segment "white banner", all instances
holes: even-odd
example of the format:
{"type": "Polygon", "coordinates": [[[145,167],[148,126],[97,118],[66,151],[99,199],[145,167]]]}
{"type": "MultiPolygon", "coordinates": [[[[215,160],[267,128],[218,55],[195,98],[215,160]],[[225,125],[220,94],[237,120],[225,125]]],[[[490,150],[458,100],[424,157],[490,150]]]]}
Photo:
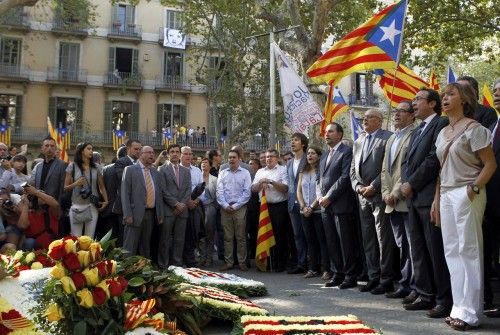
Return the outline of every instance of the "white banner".
{"type": "Polygon", "coordinates": [[[181,30],[172,29],[166,28],[164,28],[164,39],[163,46],[166,47],[179,49],[183,49],[184,51],[186,44],[186,37],[182,32],[181,30]]]}
{"type": "Polygon", "coordinates": [[[279,74],[281,86],[281,93],[283,100],[285,119],[287,125],[292,131],[307,134],[308,127],[320,122],[324,119],[322,111],[315,101],[302,80],[295,71],[293,67],[283,52],[275,42],[273,46],[277,67],[279,74]]]}

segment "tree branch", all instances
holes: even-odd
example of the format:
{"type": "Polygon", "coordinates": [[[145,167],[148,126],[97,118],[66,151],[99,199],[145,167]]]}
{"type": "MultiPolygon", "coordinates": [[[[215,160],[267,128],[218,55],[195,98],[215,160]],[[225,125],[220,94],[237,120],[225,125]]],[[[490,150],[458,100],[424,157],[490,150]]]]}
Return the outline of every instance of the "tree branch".
{"type": "Polygon", "coordinates": [[[33,6],[40,0],[2,0],[4,1],[0,1],[0,15],[5,13],[9,10],[15,7],[28,6],[33,6]]]}

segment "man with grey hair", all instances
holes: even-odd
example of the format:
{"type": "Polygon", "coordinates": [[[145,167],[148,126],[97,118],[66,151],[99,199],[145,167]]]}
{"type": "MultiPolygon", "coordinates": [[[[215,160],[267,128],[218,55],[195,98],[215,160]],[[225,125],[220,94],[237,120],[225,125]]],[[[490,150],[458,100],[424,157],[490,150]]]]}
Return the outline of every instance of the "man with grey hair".
{"type": "Polygon", "coordinates": [[[0,143],[0,177],[2,176],[5,171],[10,169],[11,168],[9,160],[7,159],[8,151],[8,146],[5,144],[1,142],[0,143]]]}

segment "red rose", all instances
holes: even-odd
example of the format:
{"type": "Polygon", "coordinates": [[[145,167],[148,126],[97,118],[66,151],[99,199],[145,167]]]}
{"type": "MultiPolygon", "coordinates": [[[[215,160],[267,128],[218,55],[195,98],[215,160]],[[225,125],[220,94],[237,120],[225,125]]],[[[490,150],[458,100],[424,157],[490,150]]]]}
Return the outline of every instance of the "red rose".
{"type": "Polygon", "coordinates": [[[70,235],[65,237],[64,236],[63,241],[65,241],[71,239],[71,240],[76,241],[78,240],[78,238],[74,236],[70,235]]]}
{"type": "Polygon", "coordinates": [[[125,291],[125,289],[126,289],[128,285],[128,281],[125,278],[120,276],[120,277],[117,278],[118,281],[122,287],[122,290],[125,291]]]}
{"type": "Polygon", "coordinates": [[[76,288],[79,290],[86,286],[86,279],[84,275],[80,272],[75,272],[70,275],[70,276],[74,283],[76,288]]]}
{"type": "Polygon", "coordinates": [[[98,271],[100,277],[103,278],[107,277],[108,272],[107,271],[106,265],[104,261],[101,261],[94,266],[97,267],[98,271]]]}
{"type": "Polygon", "coordinates": [[[116,280],[108,280],[106,283],[108,284],[109,288],[110,295],[113,297],[121,295],[123,291],[121,284],[116,280]]]}
{"type": "Polygon", "coordinates": [[[106,293],[102,288],[98,287],[94,287],[92,291],[93,298],[96,305],[101,305],[105,302],[107,297],[106,294],[106,293]]]}
{"type": "Polygon", "coordinates": [[[40,255],[36,256],[36,261],[40,262],[44,267],[50,267],[54,265],[54,262],[44,255],[42,254],[38,254],[40,255]]]}
{"type": "Polygon", "coordinates": [[[71,253],[66,255],[63,257],[63,263],[66,268],[70,271],[75,271],[80,269],[80,263],[76,254],[75,253],[71,253]]]}
{"type": "Polygon", "coordinates": [[[59,260],[63,258],[65,254],[65,249],[64,244],[63,244],[56,246],[51,249],[48,254],[53,260],[59,260]]]}

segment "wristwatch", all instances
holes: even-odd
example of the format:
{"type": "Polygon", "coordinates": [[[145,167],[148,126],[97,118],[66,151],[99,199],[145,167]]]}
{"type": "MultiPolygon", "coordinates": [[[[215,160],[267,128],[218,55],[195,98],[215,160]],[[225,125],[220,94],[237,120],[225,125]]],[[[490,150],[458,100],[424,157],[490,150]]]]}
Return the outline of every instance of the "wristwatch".
{"type": "Polygon", "coordinates": [[[473,192],[477,194],[480,194],[480,188],[476,185],[472,183],[468,184],[468,186],[470,186],[473,192]]]}

